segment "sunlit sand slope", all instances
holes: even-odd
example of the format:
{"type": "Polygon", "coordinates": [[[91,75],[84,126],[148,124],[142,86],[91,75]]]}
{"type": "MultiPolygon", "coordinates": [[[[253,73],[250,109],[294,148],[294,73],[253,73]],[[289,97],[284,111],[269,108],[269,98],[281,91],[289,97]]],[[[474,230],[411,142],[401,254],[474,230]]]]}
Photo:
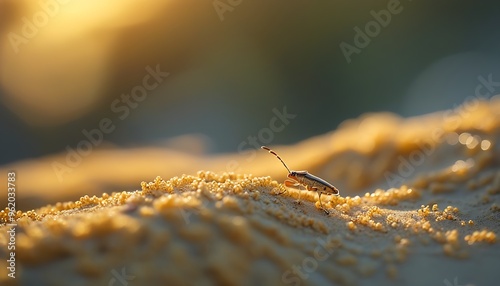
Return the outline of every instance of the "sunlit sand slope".
{"type": "MultiPolygon", "coordinates": [[[[500,215],[500,101],[497,97],[488,102],[471,102],[454,110],[404,120],[390,114],[372,114],[343,123],[337,131],[307,140],[292,146],[272,146],[293,170],[304,169],[329,181],[340,189],[340,196],[321,195],[322,204],[329,211],[328,215],[320,209],[317,193],[303,190],[285,189],[281,183],[287,172],[278,160],[265,151],[209,157],[162,150],[129,150],[130,156],[120,162],[117,150],[98,150],[73,173],[68,175],[71,185],[51,184],[51,179],[23,183],[33,196],[43,197],[45,191],[54,188],[61,191],[79,182],[72,195],[81,194],[81,199],[56,203],[30,211],[16,212],[15,279],[8,277],[9,218],[7,209],[0,213],[0,282],[4,285],[16,284],[59,285],[145,285],[149,283],[176,285],[190,284],[203,285],[263,284],[272,285],[495,285],[498,278],[500,215]],[[99,171],[109,169],[110,176],[93,184],[99,195],[85,195],[86,183],[82,178],[107,177],[90,170],[91,164],[101,165],[99,171]],[[103,193],[103,186],[125,185],[136,179],[135,187],[103,193]],[[228,172],[228,162],[236,162],[239,168],[234,173],[228,172]],[[119,164],[122,172],[111,172],[119,164]],[[175,172],[190,174],[173,176],[175,172]]],[[[24,170],[38,171],[49,178],[52,171],[44,170],[44,163],[59,159],[56,155],[34,163],[24,162],[5,167],[22,174],[24,170]]],[[[57,199],[60,193],[54,192],[49,200],[57,199]]]]}

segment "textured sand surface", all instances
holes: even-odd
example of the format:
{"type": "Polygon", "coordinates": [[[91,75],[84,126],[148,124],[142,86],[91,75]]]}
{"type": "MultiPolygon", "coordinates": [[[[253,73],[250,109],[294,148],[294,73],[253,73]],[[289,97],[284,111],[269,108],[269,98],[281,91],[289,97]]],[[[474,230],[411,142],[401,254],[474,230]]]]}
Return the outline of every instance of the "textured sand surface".
{"type": "Polygon", "coordinates": [[[291,189],[284,193],[282,184],[286,171],[278,160],[264,151],[216,156],[190,155],[181,152],[149,149],[95,151],[60,182],[49,164],[55,160],[64,160],[64,154],[33,162],[27,161],[4,167],[1,171],[17,170],[19,183],[18,204],[36,207],[43,202],[52,204],[30,211],[23,210],[16,213],[16,279],[7,277],[8,209],[0,212],[0,281],[2,285],[144,285],[148,282],[160,285],[248,285],[260,283],[274,285],[497,285],[498,278],[500,211],[500,100],[498,96],[487,102],[469,102],[453,110],[404,120],[391,114],[372,114],[344,122],[336,131],[289,146],[270,146],[295,170],[306,170],[333,183],[340,189],[340,197],[322,195],[322,204],[331,212],[329,216],[320,210],[317,193],[301,190],[301,204],[295,203],[300,191],[291,189]],[[235,173],[228,173],[228,166],[239,166],[235,173]]]}

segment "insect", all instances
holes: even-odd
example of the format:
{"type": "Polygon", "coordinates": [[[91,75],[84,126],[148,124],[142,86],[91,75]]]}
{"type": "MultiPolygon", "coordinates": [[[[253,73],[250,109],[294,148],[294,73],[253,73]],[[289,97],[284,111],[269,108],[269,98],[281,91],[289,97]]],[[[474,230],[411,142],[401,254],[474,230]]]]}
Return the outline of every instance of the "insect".
{"type": "MultiPolygon", "coordinates": [[[[318,192],[320,205],[322,210],[327,214],[329,213],[322,205],[321,198],[321,194],[326,193],[335,195],[339,195],[339,190],[334,186],[325,180],[311,174],[306,171],[294,171],[289,169],[285,163],[279,156],[279,155],[269,148],[265,146],[261,146],[261,148],[276,156],[282,163],[288,171],[288,179],[284,181],[285,186],[293,188],[294,187],[304,186],[308,191],[314,191],[318,192]]],[[[298,202],[300,203],[300,191],[299,196],[298,202]]]]}

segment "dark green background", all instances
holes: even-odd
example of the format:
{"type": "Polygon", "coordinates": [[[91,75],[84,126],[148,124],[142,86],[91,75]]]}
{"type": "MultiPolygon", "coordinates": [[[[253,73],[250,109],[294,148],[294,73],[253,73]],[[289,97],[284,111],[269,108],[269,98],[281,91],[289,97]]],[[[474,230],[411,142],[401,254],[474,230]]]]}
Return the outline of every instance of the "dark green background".
{"type": "MultiPolygon", "coordinates": [[[[152,20],[153,31],[144,26],[131,28],[117,35],[118,42],[111,62],[102,103],[89,113],[79,119],[53,126],[35,127],[26,124],[4,106],[0,106],[1,164],[63,151],[66,146],[74,146],[83,138],[80,130],[95,128],[103,117],[116,118],[109,106],[114,99],[142,81],[145,66],[159,63],[163,70],[171,73],[160,89],[156,90],[124,121],[115,120],[117,130],[104,138],[120,147],[157,146],[166,138],[193,133],[206,135],[210,141],[208,152],[236,152],[239,144],[266,127],[273,115],[271,109],[285,106],[297,116],[282,132],[276,133],[271,144],[290,144],[306,138],[333,130],[344,120],[369,112],[391,111],[407,117],[455,107],[468,96],[474,96],[478,76],[492,74],[493,79],[500,81],[500,12],[498,1],[401,1],[402,12],[391,17],[391,22],[358,54],[352,55],[352,63],[347,62],[339,47],[341,41],[353,45],[354,27],[364,28],[373,18],[369,11],[386,9],[388,1],[267,1],[244,0],[221,20],[210,1],[177,1],[172,8],[182,15],[173,25],[160,17],[152,20]]],[[[6,15],[10,6],[2,5],[6,15]]],[[[164,18],[170,17],[166,10],[164,18]]],[[[1,24],[7,24],[7,18],[1,24]]]]}

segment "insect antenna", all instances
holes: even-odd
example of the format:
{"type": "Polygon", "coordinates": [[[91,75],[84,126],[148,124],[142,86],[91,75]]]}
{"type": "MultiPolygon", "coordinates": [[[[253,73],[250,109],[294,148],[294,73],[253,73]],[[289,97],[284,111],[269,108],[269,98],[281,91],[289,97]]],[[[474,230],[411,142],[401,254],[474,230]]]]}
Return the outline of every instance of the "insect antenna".
{"type": "Polygon", "coordinates": [[[291,172],[290,170],[285,163],[280,157],[279,155],[272,150],[266,146],[261,146],[261,149],[267,150],[270,153],[276,156],[282,163],[288,171],[290,174],[291,172]]]}

